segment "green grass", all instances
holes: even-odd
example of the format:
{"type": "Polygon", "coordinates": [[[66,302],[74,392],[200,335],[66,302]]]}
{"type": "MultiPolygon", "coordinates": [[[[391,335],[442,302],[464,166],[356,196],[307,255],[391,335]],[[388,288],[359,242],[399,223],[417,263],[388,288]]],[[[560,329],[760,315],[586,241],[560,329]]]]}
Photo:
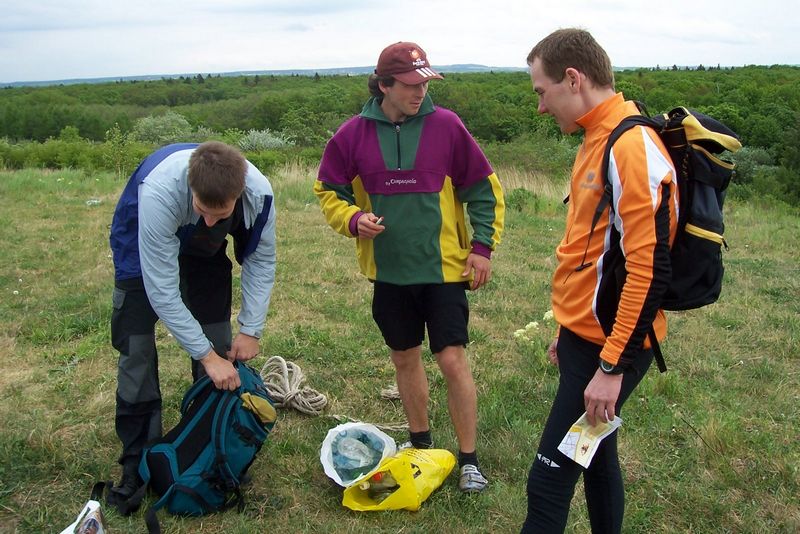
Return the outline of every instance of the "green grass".
{"type": "MultiPolygon", "coordinates": [[[[294,164],[271,175],[277,198],[279,264],[262,356],[254,363],[259,369],[272,353],[299,364],[310,386],[328,395],[326,415],[314,418],[285,410],[253,466],[254,483],[247,491],[247,509],[197,518],[161,517],[165,532],[192,533],[306,532],[311,531],[434,533],[518,531],[526,511],[525,479],[557,384],[557,370],[548,365],[543,352],[554,330],[541,316],[548,310],[553,251],[564,229],[563,185],[509,168],[507,230],[493,262],[494,278],[490,286],[470,295],[472,343],[468,349],[479,392],[479,453],[492,485],[477,498],[459,495],[453,475],[416,512],[355,513],[341,506],[341,492],[324,474],[318,459],[320,445],[336,414],[381,424],[403,421],[400,403],[380,399],[380,390],[394,382],[392,365],[370,314],[371,285],[356,270],[354,243],[329,230],[310,191],[316,170],[294,164]],[[529,345],[515,340],[512,333],[534,319],[540,323],[539,333],[529,345]]],[[[727,207],[726,285],[722,299],[710,308],[670,315],[670,336],[663,345],[670,371],[664,375],[651,371],[626,405],[620,443],[628,495],[624,532],[797,532],[800,528],[799,344],[800,340],[800,217],[789,208],[730,203],[727,207]]],[[[0,422],[0,532],[58,532],[70,523],[88,497],[93,481],[118,478],[118,445],[113,426],[117,355],[110,345],[108,328],[113,271],[108,246],[108,226],[123,183],[109,174],[90,175],[79,171],[0,171],[0,422]]],[[[175,424],[182,394],[191,379],[187,357],[162,327],[158,333],[166,427],[175,424]]],[[[447,415],[445,385],[429,353],[425,354],[431,385],[431,422],[437,444],[455,451],[455,438],[447,415]]],[[[140,532],[144,527],[142,512],[126,519],[104,508],[112,532],[140,532]]],[[[568,531],[589,531],[581,488],[577,488],[568,531]]]]}

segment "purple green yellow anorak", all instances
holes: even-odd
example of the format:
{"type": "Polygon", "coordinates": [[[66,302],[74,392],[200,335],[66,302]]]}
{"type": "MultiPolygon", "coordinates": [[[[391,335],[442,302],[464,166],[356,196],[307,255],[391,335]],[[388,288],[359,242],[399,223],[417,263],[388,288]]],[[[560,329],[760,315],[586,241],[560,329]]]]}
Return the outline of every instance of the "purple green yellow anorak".
{"type": "Polygon", "coordinates": [[[386,118],[377,99],[371,98],[359,114],[343,124],[327,145],[314,189],[328,223],[338,232],[349,237],[356,237],[358,260],[362,273],[370,279],[400,285],[439,283],[467,281],[471,278],[462,276],[468,255],[474,253],[489,257],[499,242],[504,220],[504,201],[500,183],[486,158],[457,115],[449,110],[435,106],[427,95],[419,112],[396,125],[386,118]],[[356,221],[365,211],[383,217],[384,231],[373,239],[358,239],[356,221]],[[466,226],[465,205],[472,232],[471,239],[466,226]]]}

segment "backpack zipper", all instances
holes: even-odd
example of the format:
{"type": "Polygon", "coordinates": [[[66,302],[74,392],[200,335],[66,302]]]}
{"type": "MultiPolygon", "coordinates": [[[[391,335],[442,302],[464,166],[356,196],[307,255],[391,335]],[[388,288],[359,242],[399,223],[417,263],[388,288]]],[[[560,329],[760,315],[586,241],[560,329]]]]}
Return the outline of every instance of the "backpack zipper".
{"type": "Polygon", "coordinates": [[[685,224],[685,232],[694,236],[707,240],[714,242],[722,246],[724,245],[727,250],[727,245],[722,235],[699,227],[689,223],[685,224]]]}

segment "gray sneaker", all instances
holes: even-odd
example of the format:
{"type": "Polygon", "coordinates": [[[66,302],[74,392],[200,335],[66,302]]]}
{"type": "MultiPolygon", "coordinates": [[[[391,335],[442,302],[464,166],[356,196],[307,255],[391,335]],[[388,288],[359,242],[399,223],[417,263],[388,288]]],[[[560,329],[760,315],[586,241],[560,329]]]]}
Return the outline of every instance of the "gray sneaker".
{"type": "Polygon", "coordinates": [[[460,471],[459,481],[458,485],[460,490],[465,493],[479,493],[488,485],[488,481],[481,473],[475,465],[469,464],[465,464],[460,471]]]}

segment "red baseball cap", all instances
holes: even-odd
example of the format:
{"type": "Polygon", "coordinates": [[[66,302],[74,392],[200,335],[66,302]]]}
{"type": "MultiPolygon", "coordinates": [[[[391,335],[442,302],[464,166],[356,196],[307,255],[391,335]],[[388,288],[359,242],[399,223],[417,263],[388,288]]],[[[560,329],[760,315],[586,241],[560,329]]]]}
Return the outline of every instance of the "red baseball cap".
{"type": "Polygon", "coordinates": [[[444,79],[441,75],[432,69],[427,59],[426,53],[416,44],[412,42],[399,42],[386,47],[380,54],[375,73],[379,76],[391,76],[405,84],[414,85],[422,83],[432,79],[444,79]]]}

